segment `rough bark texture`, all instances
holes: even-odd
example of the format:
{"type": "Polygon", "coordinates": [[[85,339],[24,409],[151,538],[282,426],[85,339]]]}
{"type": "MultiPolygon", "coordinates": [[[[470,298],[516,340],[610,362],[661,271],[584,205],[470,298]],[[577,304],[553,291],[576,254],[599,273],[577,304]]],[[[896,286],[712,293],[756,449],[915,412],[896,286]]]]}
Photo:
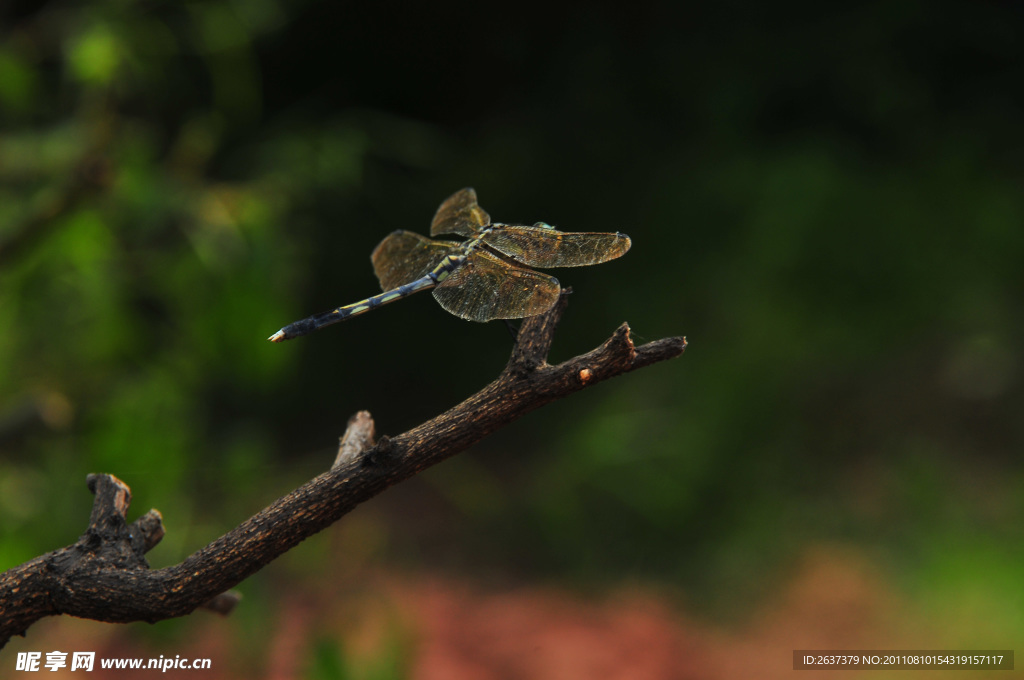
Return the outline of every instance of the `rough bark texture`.
{"type": "Polygon", "coordinates": [[[368,413],[357,414],[350,423],[335,465],[174,566],[151,571],[143,555],[164,536],[160,514],[153,510],[129,525],[125,518],[131,496],[129,487],[110,474],[89,475],[89,488],[96,496],[88,529],[75,544],[42,556],[0,574],[0,647],[44,616],[63,614],[106,622],[156,621],[185,615],[201,607],[224,613],[231,610],[239,598],[228,590],[308,537],[331,525],[348,512],[385,489],[461,451],[532,410],[603,380],[682,354],[687,344],[684,338],[666,338],[634,348],[626,323],[598,348],[555,366],[546,363],[555,328],[567,302],[564,295],[550,312],[523,321],[509,364],[496,380],[457,406],[401,435],[373,442],[373,425],[368,413]]]}

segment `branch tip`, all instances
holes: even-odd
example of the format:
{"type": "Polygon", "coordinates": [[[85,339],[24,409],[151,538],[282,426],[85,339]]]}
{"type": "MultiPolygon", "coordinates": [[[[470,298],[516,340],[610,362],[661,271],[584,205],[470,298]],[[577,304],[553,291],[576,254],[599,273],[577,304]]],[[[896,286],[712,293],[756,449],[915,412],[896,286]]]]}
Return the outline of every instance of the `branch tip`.
{"type": "Polygon", "coordinates": [[[131,500],[131,491],[127,484],[110,474],[89,474],[87,478],[87,485],[90,491],[95,495],[92,512],[90,519],[90,526],[94,526],[104,518],[114,514],[119,515],[123,519],[127,513],[131,500]]]}
{"type": "Polygon", "coordinates": [[[235,608],[242,599],[242,594],[234,589],[220,594],[202,605],[203,609],[225,616],[229,615],[235,608]]]}
{"type": "Polygon", "coordinates": [[[339,448],[332,469],[336,468],[345,463],[353,460],[361,454],[374,447],[376,434],[374,422],[371,415],[368,411],[364,410],[356,413],[349,419],[345,433],[339,440],[339,448]]]}
{"type": "Polygon", "coordinates": [[[636,356],[633,362],[633,369],[641,368],[658,362],[674,358],[683,354],[688,347],[688,343],[685,337],[670,337],[650,342],[636,348],[636,356]]]}
{"type": "Polygon", "coordinates": [[[144,553],[148,552],[160,542],[165,534],[165,529],[162,523],[162,515],[157,509],[152,509],[134,521],[129,527],[133,542],[133,549],[144,553]]]}
{"type": "Polygon", "coordinates": [[[506,369],[521,375],[537,369],[546,364],[557,326],[568,305],[568,295],[572,293],[571,288],[565,288],[561,293],[557,301],[548,311],[536,316],[525,318],[519,330],[507,368],[506,369]]]}

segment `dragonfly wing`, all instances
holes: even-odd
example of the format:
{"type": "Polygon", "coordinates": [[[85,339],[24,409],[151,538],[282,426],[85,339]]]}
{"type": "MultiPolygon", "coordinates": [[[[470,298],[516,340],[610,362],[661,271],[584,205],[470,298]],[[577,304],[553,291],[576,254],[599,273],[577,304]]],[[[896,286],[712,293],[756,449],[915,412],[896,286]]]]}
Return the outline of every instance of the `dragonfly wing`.
{"type": "Polygon", "coordinates": [[[467,320],[482,322],[498,319],[524,318],[545,312],[555,304],[560,292],[560,284],[556,278],[502,260],[482,250],[476,250],[470,255],[465,263],[434,289],[433,294],[435,298],[446,311],[467,320]]]}
{"type": "Polygon", "coordinates": [[[478,204],[475,190],[471,188],[466,188],[457,192],[443,202],[434,216],[431,227],[431,236],[442,234],[456,234],[469,237],[474,235],[480,230],[490,224],[490,216],[478,204]]]}
{"type": "Polygon", "coordinates": [[[461,245],[457,242],[445,241],[435,241],[409,231],[395,231],[386,237],[374,250],[371,257],[375,273],[384,291],[388,291],[421,278],[434,269],[444,258],[447,254],[461,245]]]}
{"type": "Polygon", "coordinates": [[[562,232],[547,226],[527,226],[495,225],[483,238],[485,243],[502,253],[528,266],[542,268],[584,266],[602,263],[619,257],[629,250],[631,242],[627,235],[619,233],[562,232]]]}

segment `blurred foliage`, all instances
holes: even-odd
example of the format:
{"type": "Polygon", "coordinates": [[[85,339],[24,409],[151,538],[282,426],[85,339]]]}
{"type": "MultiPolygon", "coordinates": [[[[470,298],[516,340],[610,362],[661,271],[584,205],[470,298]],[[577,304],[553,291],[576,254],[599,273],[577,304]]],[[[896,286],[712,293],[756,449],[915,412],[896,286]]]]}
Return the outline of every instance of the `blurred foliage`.
{"type": "MultiPolygon", "coordinates": [[[[1021,548],[1024,286],[1021,10],[997,3],[873,3],[845,10],[815,4],[610,7],[569,4],[511,10],[494,23],[473,5],[402,7],[230,1],[183,4],[110,0],[12,5],[0,10],[0,443],[0,564],[13,565],[73,540],[89,517],[85,473],[111,471],[133,487],[136,513],[158,506],[170,528],[152,563],[173,563],[327,464],[349,413],[368,407],[382,432],[398,433],[460,400],[501,370],[510,346],[504,328],[460,322],[423,295],[281,347],[263,340],[284,323],[376,292],[367,254],[396,227],[425,232],[436,204],[461,186],[474,185],[495,220],[552,223],[569,230],[626,231],[635,247],[622,261],[558,275],[576,291],[556,341],[555,360],[591,348],[626,318],[642,340],[685,333],[692,344],[682,359],[609,383],[539,412],[460,457],[387,494],[394,559],[587,583],[650,577],[679,583],[693,602],[726,612],[745,612],[807,541],[855,542],[877,551],[927,607],[956,613],[965,647],[1024,633],[1021,548]]],[[[324,651],[311,672],[314,677],[349,677],[342,661],[324,651]]]]}
{"type": "Polygon", "coordinates": [[[409,677],[408,659],[409,653],[408,644],[398,639],[385,640],[381,645],[379,657],[366,660],[359,660],[345,655],[335,639],[325,639],[315,645],[310,668],[306,677],[312,680],[391,680],[409,677]]]}

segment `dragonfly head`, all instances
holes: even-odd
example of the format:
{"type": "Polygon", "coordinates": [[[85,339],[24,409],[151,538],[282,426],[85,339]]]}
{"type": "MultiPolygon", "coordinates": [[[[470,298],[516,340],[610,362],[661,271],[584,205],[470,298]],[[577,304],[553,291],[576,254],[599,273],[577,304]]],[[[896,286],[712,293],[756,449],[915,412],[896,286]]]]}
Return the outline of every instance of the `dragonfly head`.
{"type": "Polygon", "coordinates": [[[538,222],[533,225],[535,227],[547,229],[553,229],[552,225],[548,224],[544,222],[538,222]]]}

